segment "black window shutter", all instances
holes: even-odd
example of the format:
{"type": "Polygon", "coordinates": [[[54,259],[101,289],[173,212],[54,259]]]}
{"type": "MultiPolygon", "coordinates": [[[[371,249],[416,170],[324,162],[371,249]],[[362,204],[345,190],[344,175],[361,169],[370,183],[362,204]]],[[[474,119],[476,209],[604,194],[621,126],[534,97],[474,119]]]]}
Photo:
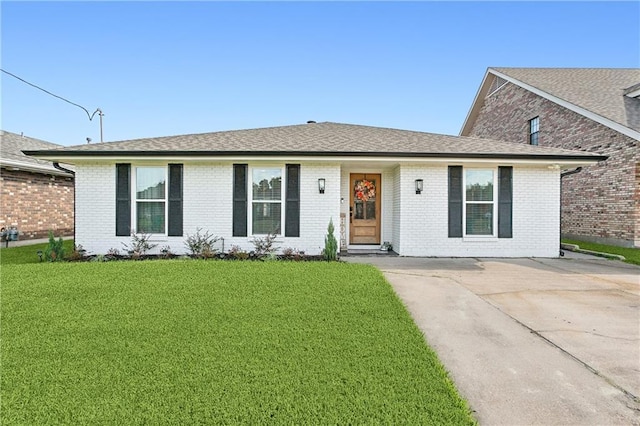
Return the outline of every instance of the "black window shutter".
{"type": "Polygon", "coordinates": [[[300,233],[300,187],[299,183],[300,179],[300,164],[286,164],[286,183],[285,206],[285,237],[299,237],[300,233]]]}
{"type": "Polygon", "coordinates": [[[448,166],[448,237],[462,237],[463,235],[462,220],[463,204],[463,197],[462,176],[463,170],[462,166],[448,166]]]}
{"type": "Polygon", "coordinates": [[[121,163],[116,165],[116,236],[130,236],[131,230],[131,165],[121,163]]]}
{"type": "Polygon", "coordinates": [[[498,186],[498,238],[512,238],[512,167],[499,167],[498,186]]]}
{"type": "Polygon", "coordinates": [[[168,236],[183,236],[183,164],[169,164],[168,207],[168,236]]]}
{"type": "Polygon", "coordinates": [[[247,180],[248,164],[234,164],[233,193],[233,236],[247,236],[247,180]]]}

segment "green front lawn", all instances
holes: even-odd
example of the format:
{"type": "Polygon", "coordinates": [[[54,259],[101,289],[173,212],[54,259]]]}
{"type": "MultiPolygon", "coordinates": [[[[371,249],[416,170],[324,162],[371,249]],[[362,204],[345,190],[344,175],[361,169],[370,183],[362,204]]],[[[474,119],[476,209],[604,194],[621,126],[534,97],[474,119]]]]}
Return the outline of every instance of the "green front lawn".
{"type": "Polygon", "coordinates": [[[291,424],[474,424],[465,401],[460,398],[447,374],[383,276],[373,267],[343,263],[241,262],[180,260],[169,261],[6,264],[9,252],[2,249],[1,424],[203,424],[260,424],[264,423],[291,424]]]}
{"type": "MultiPolygon", "coordinates": [[[[40,249],[43,253],[49,244],[45,243],[16,247],[11,247],[11,242],[8,248],[5,247],[3,242],[2,248],[0,248],[0,265],[39,263],[40,261],[37,253],[40,249]]],[[[63,246],[66,254],[70,254],[74,248],[74,241],[70,239],[68,240],[64,240],[63,246]]]]}
{"type": "Polygon", "coordinates": [[[627,263],[640,265],[640,249],[636,248],[628,248],[616,246],[594,243],[576,240],[562,239],[563,243],[578,245],[580,249],[588,250],[606,253],[621,255],[625,257],[627,263]]]}

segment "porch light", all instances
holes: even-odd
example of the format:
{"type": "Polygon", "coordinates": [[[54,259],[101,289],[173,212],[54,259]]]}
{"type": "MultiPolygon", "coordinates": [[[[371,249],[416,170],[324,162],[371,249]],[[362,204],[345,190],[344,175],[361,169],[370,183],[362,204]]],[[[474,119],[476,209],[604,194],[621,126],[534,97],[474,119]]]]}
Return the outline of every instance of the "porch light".
{"type": "Polygon", "coordinates": [[[421,193],[423,190],[423,180],[421,179],[416,179],[415,182],[415,188],[416,194],[421,194],[421,193]]]}
{"type": "Polygon", "coordinates": [[[318,181],[318,187],[320,195],[325,193],[325,184],[326,182],[324,178],[319,178],[318,181]]]}

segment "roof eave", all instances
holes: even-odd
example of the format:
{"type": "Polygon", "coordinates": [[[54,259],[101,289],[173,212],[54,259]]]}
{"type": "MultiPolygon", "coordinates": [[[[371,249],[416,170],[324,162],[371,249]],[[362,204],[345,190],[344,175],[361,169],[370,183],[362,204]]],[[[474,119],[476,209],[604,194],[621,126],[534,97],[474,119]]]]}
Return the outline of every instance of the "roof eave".
{"type": "Polygon", "coordinates": [[[479,109],[481,108],[484,99],[489,88],[489,76],[491,73],[491,68],[487,68],[481,84],[478,89],[475,96],[464,122],[459,135],[462,136],[468,136],[470,132],[471,128],[477,117],[479,109]]]}
{"type": "Polygon", "coordinates": [[[600,155],[558,154],[520,154],[498,153],[456,153],[434,152],[429,153],[401,152],[352,152],[328,151],[324,152],[294,151],[123,151],[67,151],[63,153],[59,151],[23,151],[26,155],[54,161],[60,160],[103,158],[109,157],[121,159],[134,158],[156,158],[163,157],[167,158],[182,157],[222,157],[227,158],[260,157],[270,158],[275,157],[291,157],[310,158],[327,157],[356,158],[360,157],[369,158],[377,158],[410,159],[417,158],[426,159],[430,158],[447,159],[485,159],[508,160],[575,161],[597,162],[607,160],[607,156],[600,155]]]}
{"type": "Polygon", "coordinates": [[[53,166],[35,164],[17,161],[2,159],[0,162],[0,167],[5,168],[10,170],[21,171],[25,171],[33,173],[48,174],[52,175],[65,176],[73,176],[72,174],[66,173],[54,168],[53,166]]]}

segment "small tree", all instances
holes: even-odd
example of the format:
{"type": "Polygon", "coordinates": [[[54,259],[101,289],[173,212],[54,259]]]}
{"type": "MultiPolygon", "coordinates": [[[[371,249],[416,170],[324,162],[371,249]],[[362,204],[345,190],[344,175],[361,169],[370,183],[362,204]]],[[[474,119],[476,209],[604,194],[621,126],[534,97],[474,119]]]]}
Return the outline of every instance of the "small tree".
{"type": "Polygon", "coordinates": [[[338,243],[334,235],[334,226],[331,218],[328,227],[328,232],[325,238],[325,246],[322,252],[324,259],[328,261],[333,261],[337,260],[338,243]]]}
{"type": "Polygon", "coordinates": [[[50,230],[48,234],[49,238],[49,242],[47,247],[44,252],[46,260],[52,262],[59,261],[63,261],[64,252],[63,241],[61,237],[56,241],[52,231],[50,230]]]}

